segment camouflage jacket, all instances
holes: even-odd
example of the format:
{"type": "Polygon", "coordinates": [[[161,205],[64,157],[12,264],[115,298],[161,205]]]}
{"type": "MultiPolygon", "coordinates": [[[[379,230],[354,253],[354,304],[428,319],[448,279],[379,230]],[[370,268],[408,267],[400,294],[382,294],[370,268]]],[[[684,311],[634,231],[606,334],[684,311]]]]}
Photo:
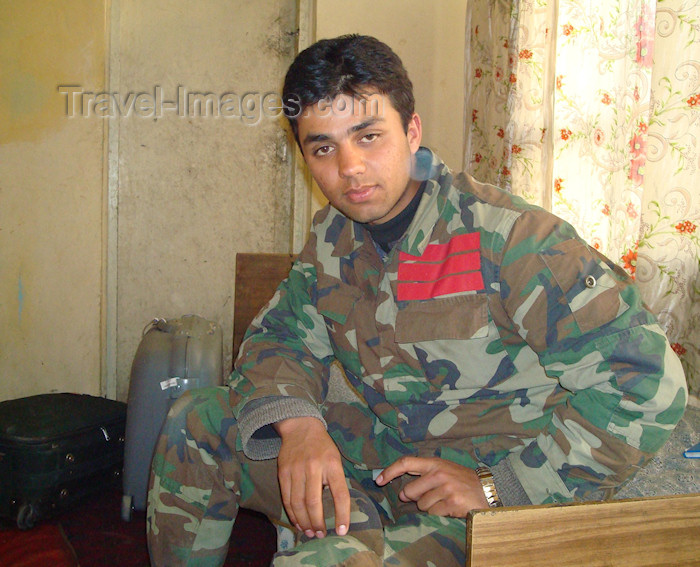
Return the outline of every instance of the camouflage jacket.
{"type": "MultiPolygon", "coordinates": [[[[237,415],[266,398],[280,396],[317,408],[344,456],[361,468],[382,469],[402,454],[435,455],[469,466],[507,464],[533,504],[611,495],[661,447],[682,415],[688,394],[682,368],[662,329],[642,303],[638,289],[621,269],[586,245],[565,221],[508,193],[462,174],[455,177],[430,150],[420,149],[419,157],[430,164],[420,205],[407,232],[387,256],[379,253],[365,229],[330,206],[317,213],[308,242],[268,306],[255,319],[243,344],[232,375],[232,402],[237,415]],[[338,360],[363,403],[326,403],[329,365],[338,360]]],[[[266,410],[267,424],[285,416],[266,410]]],[[[243,448],[254,439],[242,439],[243,448]]]]}

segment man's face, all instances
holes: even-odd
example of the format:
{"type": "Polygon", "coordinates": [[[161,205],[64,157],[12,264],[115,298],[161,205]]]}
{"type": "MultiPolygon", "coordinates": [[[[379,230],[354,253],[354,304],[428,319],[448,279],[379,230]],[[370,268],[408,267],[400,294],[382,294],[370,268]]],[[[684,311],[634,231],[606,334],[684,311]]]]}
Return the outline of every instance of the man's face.
{"type": "Polygon", "coordinates": [[[413,159],[421,141],[421,126],[419,116],[414,113],[405,132],[399,114],[386,96],[370,92],[365,105],[359,99],[341,94],[332,101],[322,101],[306,108],[298,119],[298,135],[305,160],[316,182],[330,203],[348,217],[360,223],[381,224],[393,218],[407,206],[419,188],[420,182],[411,178],[413,159]]]}

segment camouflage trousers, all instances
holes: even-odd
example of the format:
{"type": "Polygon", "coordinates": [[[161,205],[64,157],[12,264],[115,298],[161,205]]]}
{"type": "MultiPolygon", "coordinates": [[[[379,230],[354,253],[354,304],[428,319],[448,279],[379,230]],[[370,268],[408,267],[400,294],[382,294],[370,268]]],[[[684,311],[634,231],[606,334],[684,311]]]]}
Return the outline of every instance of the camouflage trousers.
{"type": "MultiPolygon", "coordinates": [[[[183,394],[170,411],[157,446],[151,474],[147,518],[148,543],[153,567],[198,566],[219,566],[225,562],[231,531],[240,506],[263,513],[276,523],[289,524],[283,509],[277,478],[276,460],[254,461],[247,459],[241,449],[236,420],[231,411],[228,387],[197,389],[183,394]]],[[[361,566],[393,565],[400,566],[463,566],[465,562],[466,525],[464,520],[429,515],[419,511],[413,503],[403,503],[397,497],[402,485],[398,479],[386,487],[379,487],[373,482],[372,471],[358,469],[349,462],[343,462],[352,500],[351,526],[348,535],[338,536],[334,532],[333,506],[329,491],[325,490],[324,501],[328,534],[324,539],[309,539],[298,533],[296,546],[290,550],[278,552],[273,559],[273,566],[361,566]]]]}

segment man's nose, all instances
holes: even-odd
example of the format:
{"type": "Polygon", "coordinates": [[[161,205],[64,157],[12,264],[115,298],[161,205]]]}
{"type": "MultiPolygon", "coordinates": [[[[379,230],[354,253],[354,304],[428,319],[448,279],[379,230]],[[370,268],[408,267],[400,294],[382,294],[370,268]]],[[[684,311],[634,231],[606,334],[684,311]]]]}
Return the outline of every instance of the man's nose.
{"type": "Polygon", "coordinates": [[[346,178],[355,176],[364,172],[365,167],[363,157],[360,151],[355,148],[349,147],[344,147],[339,150],[338,155],[339,162],[338,163],[340,177],[346,178]]]}

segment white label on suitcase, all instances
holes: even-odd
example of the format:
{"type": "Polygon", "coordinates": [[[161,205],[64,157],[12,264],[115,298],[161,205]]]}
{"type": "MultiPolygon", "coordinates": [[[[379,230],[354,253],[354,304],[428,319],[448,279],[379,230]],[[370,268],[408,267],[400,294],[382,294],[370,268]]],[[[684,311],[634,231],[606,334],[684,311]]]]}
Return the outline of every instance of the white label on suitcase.
{"type": "Polygon", "coordinates": [[[160,382],[161,389],[164,390],[174,387],[177,387],[179,378],[178,377],[174,377],[160,382]]]}

